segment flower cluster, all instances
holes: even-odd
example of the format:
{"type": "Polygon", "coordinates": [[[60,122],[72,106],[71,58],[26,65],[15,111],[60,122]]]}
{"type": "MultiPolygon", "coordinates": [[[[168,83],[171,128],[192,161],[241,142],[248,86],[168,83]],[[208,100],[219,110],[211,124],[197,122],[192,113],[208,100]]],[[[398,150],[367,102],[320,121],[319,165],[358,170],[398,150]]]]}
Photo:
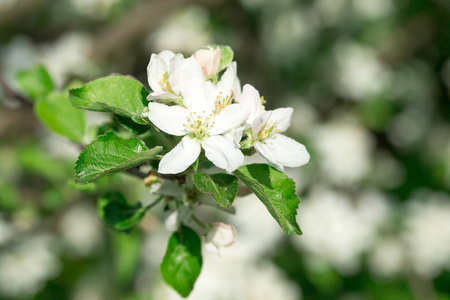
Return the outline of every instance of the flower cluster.
{"type": "Polygon", "coordinates": [[[281,134],[290,126],[293,108],[281,108],[266,112],[264,105],[264,100],[253,86],[246,84],[241,92],[241,85],[236,73],[237,69],[236,62],[226,61],[221,47],[206,47],[197,51],[190,58],[184,58],[182,54],[176,54],[167,50],[157,54],[152,54],[147,70],[149,84],[153,92],[148,97],[148,119],[161,130],[171,135],[182,137],[181,141],[163,157],[159,165],[159,173],[168,174],[175,174],[183,172],[199,158],[202,148],[207,159],[219,168],[232,172],[244,163],[244,155],[240,149],[253,148],[268,161],[270,165],[282,171],[284,167],[297,167],[309,162],[309,154],[304,146],[292,139],[281,134]]]}

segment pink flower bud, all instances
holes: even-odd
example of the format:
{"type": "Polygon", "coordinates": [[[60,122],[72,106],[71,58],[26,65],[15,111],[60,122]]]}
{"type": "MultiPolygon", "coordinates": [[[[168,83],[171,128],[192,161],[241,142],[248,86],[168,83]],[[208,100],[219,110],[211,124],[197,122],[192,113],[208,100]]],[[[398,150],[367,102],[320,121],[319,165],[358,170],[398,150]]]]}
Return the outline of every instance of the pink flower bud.
{"type": "Polygon", "coordinates": [[[221,57],[221,52],[220,48],[212,49],[214,48],[208,48],[206,49],[201,49],[196,51],[193,55],[200,65],[205,79],[211,78],[217,74],[219,70],[220,59],[221,57]]]}

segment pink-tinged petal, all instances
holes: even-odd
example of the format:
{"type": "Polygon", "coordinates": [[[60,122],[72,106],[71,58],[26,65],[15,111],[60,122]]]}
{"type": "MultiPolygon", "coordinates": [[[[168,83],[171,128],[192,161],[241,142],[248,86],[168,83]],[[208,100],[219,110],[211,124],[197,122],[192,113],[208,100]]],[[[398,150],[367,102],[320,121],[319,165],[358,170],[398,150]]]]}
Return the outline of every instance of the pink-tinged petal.
{"type": "Polygon", "coordinates": [[[309,162],[310,156],[305,147],[305,146],[290,138],[286,136],[280,134],[275,137],[268,139],[261,143],[255,143],[255,149],[263,156],[268,160],[270,165],[272,165],[283,172],[283,166],[288,167],[298,167],[303,165],[309,162]]]}
{"type": "Polygon", "coordinates": [[[162,174],[177,174],[182,172],[186,170],[189,166],[193,164],[200,154],[201,148],[200,143],[186,136],[174,147],[174,148],[163,157],[159,164],[158,172],[162,174]]]}
{"type": "Polygon", "coordinates": [[[187,109],[177,105],[172,106],[168,106],[160,103],[150,102],[148,105],[149,109],[148,116],[149,120],[157,127],[161,130],[169,134],[178,136],[182,136],[186,134],[187,130],[183,124],[186,124],[187,120],[189,114],[187,109]]]}
{"type": "Polygon", "coordinates": [[[239,99],[239,103],[249,109],[250,113],[250,114],[247,120],[248,123],[252,123],[256,118],[264,112],[264,110],[262,106],[259,92],[252,86],[248,84],[247,83],[244,87],[239,99]]]}
{"type": "Polygon", "coordinates": [[[207,79],[213,76],[217,73],[219,68],[221,55],[221,51],[220,48],[215,49],[209,48],[207,49],[201,49],[196,51],[193,55],[200,65],[205,79],[207,79]]]}
{"type": "Polygon", "coordinates": [[[269,122],[271,121],[276,124],[276,128],[282,132],[283,132],[289,128],[290,126],[293,112],[293,108],[289,107],[287,108],[279,108],[272,111],[272,114],[269,120],[269,122]]]}
{"type": "Polygon", "coordinates": [[[147,97],[147,100],[151,101],[156,100],[156,101],[166,99],[177,99],[177,96],[171,93],[162,91],[157,91],[159,92],[154,92],[150,93],[147,97]]]}
{"type": "Polygon", "coordinates": [[[232,104],[225,107],[214,119],[213,129],[212,127],[209,132],[211,135],[215,135],[224,133],[240,126],[247,118],[250,112],[244,107],[239,104],[232,104]]]}
{"type": "Polygon", "coordinates": [[[253,121],[252,126],[253,137],[255,138],[259,135],[258,134],[268,122],[272,114],[272,111],[266,111],[261,114],[253,121]]]}
{"type": "Polygon", "coordinates": [[[148,81],[150,88],[154,91],[163,91],[159,83],[162,78],[163,80],[163,74],[170,71],[170,61],[175,55],[172,51],[165,50],[158,54],[152,54],[150,60],[149,64],[147,68],[148,81]]]}
{"type": "Polygon", "coordinates": [[[244,160],[244,156],[240,150],[236,148],[233,142],[228,140],[222,136],[212,136],[206,140],[202,142],[202,146],[205,151],[206,157],[218,167],[224,169],[228,172],[232,172],[240,166],[241,166],[244,160]]]}

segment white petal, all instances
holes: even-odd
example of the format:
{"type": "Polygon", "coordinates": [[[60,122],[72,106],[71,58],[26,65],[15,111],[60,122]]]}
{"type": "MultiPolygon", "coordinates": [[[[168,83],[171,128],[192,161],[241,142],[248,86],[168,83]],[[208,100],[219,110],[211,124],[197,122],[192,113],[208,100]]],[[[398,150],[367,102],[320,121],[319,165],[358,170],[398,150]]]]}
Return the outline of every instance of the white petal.
{"type": "Polygon", "coordinates": [[[233,92],[235,93],[235,97],[234,100],[239,103],[242,90],[241,92],[241,86],[239,78],[236,76],[235,80],[234,85],[232,88],[233,92]]]}
{"type": "Polygon", "coordinates": [[[195,112],[200,113],[204,111],[208,114],[212,112],[213,105],[212,101],[208,97],[208,92],[201,68],[199,64],[195,58],[191,57],[186,59],[183,65],[179,83],[184,105],[191,111],[195,112]]]}
{"type": "Polygon", "coordinates": [[[178,145],[165,155],[160,162],[158,172],[162,174],[175,174],[180,173],[186,170],[189,166],[193,164],[198,157],[200,153],[201,149],[200,143],[186,136],[185,135],[178,145]]]}
{"type": "Polygon", "coordinates": [[[293,108],[289,107],[287,108],[279,108],[272,111],[272,114],[269,120],[275,123],[276,121],[276,126],[279,131],[280,129],[280,132],[283,132],[288,129],[291,123],[291,120],[293,112],[293,108]]]}
{"type": "Polygon", "coordinates": [[[266,125],[270,118],[272,114],[272,111],[267,111],[256,117],[252,124],[252,129],[254,138],[256,138],[258,134],[265,125],[266,125]]]}
{"type": "Polygon", "coordinates": [[[227,96],[231,96],[233,92],[236,92],[232,89],[235,87],[235,81],[238,80],[236,76],[237,69],[236,64],[236,62],[232,62],[232,63],[226,70],[217,85],[219,92],[221,92],[223,97],[229,95],[227,96]]]}
{"type": "Polygon", "coordinates": [[[203,243],[205,251],[211,254],[219,256],[220,255],[220,251],[218,247],[214,244],[211,242],[205,242],[203,243]]]}
{"type": "Polygon", "coordinates": [[[149,109],[148,116],[149,120],[157,127],[161,130],[167,133],[172,135],[181,136],[185,135],[187,131],[183,124],[187,122],[188,111],[187,109],[177,105],[172,106],[168,106],[160,103],[150,102],[148,105],[149,109]]]}
{"type": "Polygon", "coordinates": [[[212,136],[203,142],[202,146],[205,151],[206,157],[218,167],[224,169],[228,172],[232,172],[240,166],[241,166],[244,160],[244,156],[240,150],[235,147],[233,142],[228,140],[222,136],[212,136]]]}
{"type": "Polygon", "coordinates": [[[147,97],[147,100],[151,101],[154,100],[173,99],[176,99],[177,97],[177,96],[171,93],[162,91],[157,91],[159,92],[154,92],[150,93],[147,97]]]}
{"type": "Polygon", "coordinates": [[[310,156],[305,147],[305,146],[290,138],[280,134],[275,137],[266,140],[262,143],[255,143],[255,149],[263,156],[268,160],[271,165],[282,171],[284,166],[289,167],[298,167],[303,165],[309,162],[310,156]]]}
{"type": "Polygon", "coordinates": [[[175,55],[172,51],[165,50],[158,54],[152,54],[149,64],[147,68],[148,81],[150,86],[153,91],[160,91],[162,90],[159,83],[162,78],[163,78],[163,74],[170,71],[170,61],[175,55]]]}
{"type": "Polygon", "coordinates": [[[248,123],[252,123],[255,119],[256,118],[264,112],[264,110],[262,106],[259,92],[252,86],[248,84],[246,84],[243,89],[243,91],[239,99],[239,103],[245,106],[250,112],[250,114],[247,120],[248,123]]]}
{"type": "Polygon", "coordinates": [[[168,78],[169,83],[172,90],[176,95],[180,95],[181,91],[180,90],[180,82],[182,79],[182,68],[184,64],[185,60],[185,59],[182,54],[176,54],[170,61],[170,70],[168,78]]]}
{"type": "Polygon", "coordinates": [[[245,125],[232,130],[222,135],[228,140],[233,142],[236,148],[239,148],[240,146],[240,142],[242,138],[243,134],[243,131],[249,127],[249,125],[245,125]]]}
{"type": "Polygon", "coordinates": [[[270,165],[274,167],[280,171],[284,171],[284,169],[283,165],[278,162],[275,157],[269,144],[260,142],[256,142],[254,145],[255,150],[268,161],[269,165],[270,165]]]}
{"type": "Polygon", "coordinates": [[[246,119],[249,114],[249,112],[246,108],[239,104],[232,104],[225,107],[214,119],[214,127],[209,131],[211,135],[215,135],[224,133],[240,126],[246,119]]]}

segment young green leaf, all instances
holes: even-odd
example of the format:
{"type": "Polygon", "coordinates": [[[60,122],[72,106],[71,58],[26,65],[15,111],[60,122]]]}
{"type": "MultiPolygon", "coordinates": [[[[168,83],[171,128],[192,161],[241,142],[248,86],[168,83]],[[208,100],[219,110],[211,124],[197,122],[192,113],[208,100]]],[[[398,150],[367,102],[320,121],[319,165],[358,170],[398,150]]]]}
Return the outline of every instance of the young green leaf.
{"type": "Polygon", "coordinates": [[[104,112],[110,112],[120,116],[127,117],[140,124],[147,124],[141,117],[142,112],[147,105],[148,101],[146,99],[148,93],[143,85],[138,81],[129,77],[120,75],[111,75],[90,82],[79,88],[69,90],[69,99],[73,106],[88,110],[104,112]]]}
{"type": "Polygon", "coordinates": [[[231,47],[223,45],[211,45],[212,48],[217,49],[215,48],[220,48],[221,52],[221,56],[219,66],[219,71],[223,70],[229,66],[233,60],[234,53],[231,47]]]}
{"type": "Polygon", "coordinates": [[[85,117],[84,112],[73,107],[68,100],[67,94],[63,92],[51,92],[51,93],[39,98],[35,106],[35,111],[40,120],[50,129],[55,132],[64,136],[73,141],[81,143],[82,144],[85,132],[85,117]]]}
{"type": "Polygon", "coordinates": [[[235,199],[238,189],[238,180],[236,176],[228,174],[214,174],[210,175],[202,173],[197,173],[193,175],[193,182],[195,185],[201,192],[211,194],[214,198],[217,204],[222,207],[230,207],[235,199]]]}
{"type": "Polygon", "coordinates": [[[29,69],[21,71],[16,74],[16,79],[21,89],[30,97],[35,100],[40,96],[45,95],[52,91],[54,87],[52,80],[46,69],[42,66],[39,65],[29,69]]]}
{"type": "Polygon", "coordinates": [[[200,273],[202,265],[201,246],[201,241],[197,234],[191,229],[182,225],[178,232],[173,233],[169,240],[168,246],[160,268],[163,279],[183,297],[187,297],[193,289],[196,280],[200,273]]]}
{"type": "Polygon", "coordinates": [[[268,165],[264,164],[252,164],[243,166],[234,171],[235,175],[250,188],[263,203],[271,214],[286,233],[291,234],[302,234],[296,220],[297,209],[300,202],[295,192],[295,183],[283,173],[268,165]]]}
{"type": "Polygon", "coordinates": [[[146,212],[146,208],[142,207],[140,203],[135,205],[129,205],[124,197],[119,191],[113,191],[109,192],[99,199],[97,205],[99,215],[102,220],[109,226],[115,229],[120,230],[127,230],[133,227],[138,224],[146,212]]]}
{"type": "Polygon", "coordinates": [[[75,168],[75,182],[79,184],[84,184],[102,177],[134,167],[152,159],[163,149],[159,146],[149,149],[142,140],[137,138],[123,139],[117,136],[112,131],[108,131],[105,135],[100,136],[83,150],[79,156],[75,168]]]}

